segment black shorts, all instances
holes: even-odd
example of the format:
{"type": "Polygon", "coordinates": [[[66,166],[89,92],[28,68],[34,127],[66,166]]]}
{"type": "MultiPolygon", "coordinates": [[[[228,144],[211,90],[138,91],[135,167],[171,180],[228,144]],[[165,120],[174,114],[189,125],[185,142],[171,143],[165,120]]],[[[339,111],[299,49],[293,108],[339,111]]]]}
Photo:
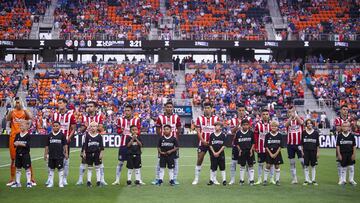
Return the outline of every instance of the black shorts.
{"type": "Polygon", "coordinates": [[[239,152],[237,146],[233,146],[232,149],[232,160],[238,160],[239,154],[239,152]]]}
{"type": "Polygon", "coordinates": [[[102,162],[99,157],[100,156],[100,152],[95,152],[93,153],[86,153],[86,164],[89,166],[93,166],[94,163],[96,165],[94,166],[100,165],[102,162]]]}
{"type": "Polygon", "coordinates": [[[351,159],[352,155],[352,152],[348,152],[344,153],[345,152],[340,152],[342,157],[342,160],[340,160],[340,163],[342,167],[345,167],[350,166],[355,164],[355,160],[353,160],[351,159]]]}
{"type": "Polygon", "coordinates": [[[300,145],[288,145],[287,147],[288,157],[289,159],[293,159],[295,158],[295,154],[296,154],[298,158],[302,158],[302,154],[300,149],[299,148],[300,145]]]}
{"type": "Polygon", "coordinates": [[[209,149],[209,147],[208,146],[204,146],[202,145],[198,147],[198,153],[202,152],[207,153],[207,152],[209,149]]]}
{"type": "Polygon", "coordinates": [[[223,154],[218,157],[214,157],[213,155],[210,156],[211,168],[212,171],[216,171],[219,166],[220,171],[224,171],[225,169],[225,154],[223,154]]]}
{"type": "Polygon", "coordinates": [[[311,165],[313,167],[317,165],[318,164],[317,161],[317,150],[304,150],[304,165],[307,166],[311,165]]]}
{"type": "Polygon", "coordinates": [[[31,167],[31,161],[30,154],[28,153],[26,154],[16,154],[15,163],[15,167],[18,168],[24,168],[26,170],[31,167]]]}
{"type": "Polygon", "coordinates": [[[240,164],[242,166],[246,166],[246,164],[251,167],[252,166],[254,165],[255,161],[254,153],[251,157],[250,154],[250,150],[244,150],[243,152],[242,150],[241,156],[238,156],[238,164],[240,164]]]}
{"type": "Polygon", "coordinates": [[[258,153],[257,156],[257,161],[258,163],[262,163],[266,162],[266,153],[258,153]]]}
{"type": "Polygon", "coordinates": [[[126,165],[128,169],[137,169],[141,168],[142,164],[141,163],[141,155],[136,155],[128,154],[127,157],[127,165],[126,165]]]}
{"type": "Polygon", "coordinates": [[[275,158],[271,158],[270,154],[268,153],[266,153],[266,163],[272,165],[278,165],[283,164],[283,159],[280,151],[279,153],[275,158]]]}
{"type": "Polygon", "coordinates": [[[61,170],[62,169],[64,164],[64,160],[63,158],[59,159],[50,159],[49,157],[48,163],[48,167],[51,169],[55,169],[55,168],[59,170],[61,170]]]}
{"type": "Polygon", "coordinates": [[[172,156],[160,156],[160,168],[165,168],[167,167],[169,169],[173,169],[175,165],[175,161],[174,160],[176,156],[174,155],[172,156]]]}
{"type": "Polygon", "coordinates": [[[128,160],[127,159],[128,150],[126,146],[123,146],[119,148],[118,155],[118,160],[123,162],[128,160]]]}

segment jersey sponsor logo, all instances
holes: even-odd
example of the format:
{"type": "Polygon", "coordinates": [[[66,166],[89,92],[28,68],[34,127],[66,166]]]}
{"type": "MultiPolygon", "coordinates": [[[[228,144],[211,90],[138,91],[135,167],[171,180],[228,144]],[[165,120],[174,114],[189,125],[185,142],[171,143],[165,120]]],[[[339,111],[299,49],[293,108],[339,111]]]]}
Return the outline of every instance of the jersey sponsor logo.
{"type": "Polygon", "coordinates": [[[317,139],[305,138],[304,139],[304,143],[316,143],[317,141],[317,139]]]}
{"type": "Polygon", "coordinates": [[[50,139],[50,143],[53,144],[61,144],[62,142],[62,140],[60,139],[50,139]]]}
{"type": "Polygon", "coordinates": [[[352,145],[353,143],[353,141],[349,140],[340,140],[340,144],[343,145],[352,145]]]}
{"type": "Polygon", "coordinates": [[[251,141],[251,140],[250,136],[249,138],[238,138],[238,142],[247,142],[251,141]]]}
{"type": "Polygon", "coordinates": [[[162,145],[160,146],[165,147],[173,147],[174,145],[174,143],[164,142],[160,144],[162,145]]]}
{"type": "Polygon", "coordinates": [[[268,140],[268,144],[280,144],[281,142],[281,140],[268,140]]]}
{"type": "Polygon", "coordinates": [[[225,141],[219,140],[213,140],[212,143],[213,145],[218,144],[222,145],[224,142],[225,141]]]}
{"type": "Polygon", "coordinates": [[[99,146],[100,144],[100,143],[96,141],[92,141],[88,143],[88,147],[93,146],[99,146]]]}

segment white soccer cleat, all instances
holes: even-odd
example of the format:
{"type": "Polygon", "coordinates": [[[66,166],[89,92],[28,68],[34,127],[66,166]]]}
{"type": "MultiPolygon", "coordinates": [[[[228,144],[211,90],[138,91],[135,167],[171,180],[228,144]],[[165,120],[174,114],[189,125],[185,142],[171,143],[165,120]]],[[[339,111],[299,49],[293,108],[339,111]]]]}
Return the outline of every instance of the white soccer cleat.
{"type": "Polygon", "coordinates": [[[262,180],[259,179],[255,184],[254,182],[254,185],[258,185],[262,184],[262,180]]]}
{"type": "Polygon", "coordinates": [[[83,185],[83,181],[79,180],[76,184],[77,185],[83,185]]]}
{"type": "Polygon", "coordinates": [[[358,184],[353,180],[349,181],[349,182],[352,186],[356,186],[358,184]]]}
{"type": "Polygon", "coordinates": [[[32,183],[31,182],[27,183],[27,187],[26,185],[27,188],[32,188],[32,183]]]}
{"type": "Polygon", "coordinates": [[[198,179],[194,179],[194,182],[193,180],[192,185],[197,185],[198,183],[198,179]]]}
{"type": "Polygon", "coordinates": [[[215,179],[213,182],[215,185],[220,185],[220,183],[215,179]]]}
{"type": "Polygon", "coordinates": [[[298,184],[298,182],[297,178],[294,178],[291,182],[291,184],[298,184]]]}
{"type": "Polygon", "coordinates": [[[6,185],[6,186],[10,186],[15,185],[13,184],[17,182],[13,181],[9,181],[6,185]]]}
{"type": "Polygon", "coordinates": [[[235,180],[230,180],[229,185],[233,185],[235,182],[235,180]]]}
{"type": "Polygon", "coordinates": [[[107,186],[108,184],[104,181],[102,181],[101,184],[103,186],[107,186]]]}
{"type": "Polygon", "coordinates": [[[21,186],[21,184],[19,183],[14,182],[10,187],[13,188],[20,188],[21,186]]]}
{"type": "Polygon", "coordinates": [[[49,184],[45,187],[49,188],[52,188],[54,186],[53,183],[47,183],[49,184]]]}
{"type": "Polygon", "coordinates": [[[67,179],[64,178],[63,180],[63,184],[64,186],[68,185],[67,179]]]}
{"type": "Polygon", "coordinates": [[[271,184],[275,185],[276,183],[273,177],[272,179],[271,177],[270,182],[271,184]]]}
{"type": "Polygon", "coordinates": [[[116,181],[111,184],[113,185],[120,185],[120,182],[118,181],[116,181]]]}
{"type": "Polygon", "coordinates": [[[31,181],[31,185],[33,186],[37,186],[37,183],[35,181],[31,181]]]}
{"type": "Polygon", "coordinates": [[[62,188],[64,188],[64,184],[60,183],[59,182],[59,187],[62,188]]]}
{"type": "Polygon", "coordinates": [[[144,183],[141,179],[140,181],[140,185],[146,185],[146,183],[144,183]]]}

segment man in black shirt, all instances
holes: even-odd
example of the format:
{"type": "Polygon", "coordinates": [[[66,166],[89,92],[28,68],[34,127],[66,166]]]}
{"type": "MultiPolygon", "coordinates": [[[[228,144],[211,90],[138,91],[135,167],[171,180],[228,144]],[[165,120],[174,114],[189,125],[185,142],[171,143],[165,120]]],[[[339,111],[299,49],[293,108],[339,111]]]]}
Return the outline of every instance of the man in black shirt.
{"type": "Polygon", "coordinates": [[[354,134],[350,132],[350,122],[346,121],[342,123],[342,132],[338,135],[337,140],[336,148],[339,161],[340,161],[342,169],[340,185],[344,185],[346,182],[346,174],[348,168],[349,170],[349,183],[354,186],[358,184],[354,181],[354,166],[356,157],[356,146],[354,134]]]}
{"type": "Polygon", "coordinates": [[[209,146],[210,150],[210,157],[211,167],[210,180],[208,184],[208,185],[212,185],[216,182],[218,184],[216,180],[216,172],[218,167],[219,167],[221,174],[224,186],[226,185],[226,181],[225,162],[225,153],[224,151],[225,147],[226,135],[222,132],[222,128],[223,126],[221,122],[215,122],[215,132],[210,134],[209,146]]]}
{"type": "Polygon", "coordinates": [[[236,133],[235,144],[237,147],[239,152],[238,155],[238,162],[240,165],[240,185],[244,185],[244,177],[246,169],[245,166],[248,165],[250,186],[254,185],[254,170],[253,165],[255,161],[254,154],[254,146],[255,148],[254,136],[253,132],[249,130],[250,125],[249,124],[249,120],[245,119],[241,121],[241,130],[236,133]]]}
{"type": "Polygon", "coordinates": [[[98,123],[94,122],[91,122],[89,126],[89,130],[87,134],[86,135],[84,144],[83,149],[84,150],[83,155],[84,159],[85,159],[88,166],[87,182],[87,186],[90,187],[92,186],[91,181],[93,165],[95,165],[96,177],[97,182],[97,186],[101,186],[101,179],[100,166],[102,162],[104,148],[102,136],[98,133],[98,123]]]}
{"type": "Polygon", "coordinates": [[[175,164],[176,152],[178,148],[178,144],[177,139],[173,136],[171,135],[172,129],[170,125],[166,123],[163,128],[163,136],[160,137],[158,144],[158,151],[160,155],[160,165],[159,180],[156,184],[160,186],[163,182],[164,174],[164,172],[167,165],[169,172],[170,185],[173,186],[175,185],[174,176],[174,170],[175,164]]]}
{"type": "Polygon", "coordinates": [[[316,172],[315,168],[317,164],[317,159],[319,156],[319,132],[313,129],[314,123],[314,121],[308,118],[305,122],[306,129],[302,132],[302,155],[304,158],[304,165],[305,181],[303,185],[313,184],[314,185],[318,185],[316,181],[315,180],[316,172]],[[310,182],[309,173],[309,165],[311,165],[312,169],[312,179],[310,182]]]}
{"type": "Polygon", "coordinates": [[[266,150],[266,168],[264,171],[264,180],[263,185],[267,186],[267,178],[270,171],[271,166],[274,165],[275,167],[275,177],[276,185],[280,186],[279,178],[280,180],[280,164],[283,164],[283,161],[281,153],[281,149],[283,145],[282,136],[278,131],[279,122],[275,121],[270,122],[270,131],[265,137],[265,141],[264,145],[266,150]]]}
{"type": "Polygon", "coordinates": [[[26,171],[27,187],[30,188],[32,187],[31,178],[31,173],[30,166],[31,168],[30,147],[30,136],[28,132],[29,126],[29,121],[23,121],[21,122],[20,127],[20,133],[16,134],[14,142],[14,146],[16,147],[16,156],[15,160],[16,174],[16,182],[11,185],[12,188],[21,187],[20,178],[21,180],[21,168],[24,168],[26,171]]]}
{"type": "Polygon", "coordinates": [[[130,126],[131,135],[127,137],[125,142],[128,149],[127,161],[128,175],[127,185],[130,186],[132,181],[131,181],[133,170],[135,170],[135,184],[140,187],[140,179],[141,159],[141,149],[143,145],[141,141],[140,137],[138,137],[138,129],[136,125],[131,125],[133,126],[130,126]]]}
{"type": "Polygon", "coordinates": [[[48,183],[47,187],[53,187],[54,177],[54,171],[56,167],[58,169],[59,177],[59,187],[64,187],[63,181],[63,177],[64,173],[63,168],[64,158],[67,159],[68,157],[67,147],[67,143],[65,135],[60,131],[61,124],[57,121],[56,120],[53,124],[52,128],[53,128],[52,132],[48,135],[44,156],[45,161],[48,161],[48,167],[50,168],[48,180],[49,180],[49,185],[48,183]]]}

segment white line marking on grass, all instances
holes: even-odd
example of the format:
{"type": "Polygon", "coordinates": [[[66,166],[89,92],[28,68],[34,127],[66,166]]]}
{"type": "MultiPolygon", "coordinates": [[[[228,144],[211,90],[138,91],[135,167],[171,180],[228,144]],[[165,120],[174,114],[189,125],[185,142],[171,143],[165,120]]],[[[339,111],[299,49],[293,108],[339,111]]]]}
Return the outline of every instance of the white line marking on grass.
{"type": "MultiPolygon", "coordinates": [[[[33,158],[31,159],[32,163],[34,161],[40,160],[44,158],[43,156],[39,157],[33,158]]],[[[8,164],[0,165],[0,168],[6,167],[10,166],[11,163],[8,164]]],[[[70,153],[75,152],[81,151],[79,150],[81,149],[78,149],[70,151],[70,153]]]]}

